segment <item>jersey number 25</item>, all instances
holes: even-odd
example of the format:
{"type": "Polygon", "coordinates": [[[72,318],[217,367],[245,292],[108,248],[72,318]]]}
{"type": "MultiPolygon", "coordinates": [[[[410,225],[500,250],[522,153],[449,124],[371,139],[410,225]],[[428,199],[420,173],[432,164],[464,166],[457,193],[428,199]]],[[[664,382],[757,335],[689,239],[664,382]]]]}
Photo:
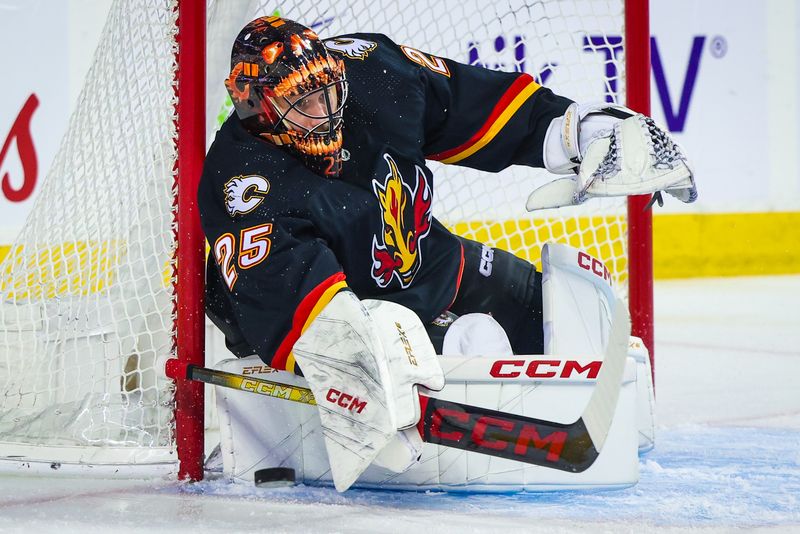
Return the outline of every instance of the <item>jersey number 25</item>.
{"type": "MultiPolygon", "coordinates": [[[[271,240],[268,236],[272,233],[272,224],[268,223],[241,230],[240,234],[237,266],[242,269],[249,269],[263,262],[269,254],[271,247],[271,240]]],[[[228,288],[232,290],[238,277],[238,273],[233,261],[236,245],[234,236],[230,233],[224,233],[216,241],[213,248],[216,262],[220,267],[220,271],[228,288]]]]}

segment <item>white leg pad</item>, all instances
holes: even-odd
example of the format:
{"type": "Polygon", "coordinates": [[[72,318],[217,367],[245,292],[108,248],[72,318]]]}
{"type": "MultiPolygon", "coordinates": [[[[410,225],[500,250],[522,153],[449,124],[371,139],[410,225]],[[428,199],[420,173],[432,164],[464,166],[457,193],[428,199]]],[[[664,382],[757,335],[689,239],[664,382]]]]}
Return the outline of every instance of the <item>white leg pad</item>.
{"type": "MultiPolygon", "coordinates": [[[[583,252],[566,245],[549,243],[543,247],[543,318],[544,322],[545,354],[601,354],[607,341],[611,323],[611,308],[614,298],[610,272],[602,262],[583,252]]],[[[653,449],[655,438],[654,394],[649,354],[641,339],[632,337],[629,346],[628,356],[633,358],[637,365],[637,426],[639,433],[639,452],[645,452],[653,449]]]]}
{"type": "MultiPolygon", "coordinates": [[[[613,293],[602,265],[577,250],[548,245],[545,304],[548,350],[545,355],[512,355],[509,347],[506,353],[487,356],[482,347],[472,350],[456,342],[456,346],[481,356],[444,356],[438,358],[448,382],[438,397],[537,418],[569,423],[582,413],[591,395],[609,332],[613,293]]],[[[445,489],[459,491],[503,491],[625,487],[638,481],[637,448],[653,447],[652,386],[646,349],[633,338],[620,395],[603,449],[595,464],[583,473],[569,473],[430,444],[422,444],[414,427],[395,434],[358,480],[358,486],[404,489],[445,489]],[[416,460],[421,445],[421,460],[416,460]]],[[[296,468],[298,479],[311,484],[332,480],[319,419],[314,407],[251,394],[217,388],[221,426],[224,473],[231,478],[252,484],[253,471],[264,467],[283,466],[296,468]]],[[[387,357],[401,368],[398,390],[406,389],[423,378],[410,375],[405,344],[401,341],[387,357]]],[[[430,352],[417,350],[417,327],[400,321],[416,359],[430,352]]],[[[240,373],[250,365],[265,369],[255,358],[252,363],[237,359],[220,364],[222,369],[240,373]]],[[[303,385],[303,379],[283,372],[268,374],[263,378],[303,385]]],[[[383,304],[367,304],[378,325],[383,304]]],[[[379,328],[382,333],[399,331],[388,313],[389,323],[379,328]]],[[[477,331],[472,324],[466,334],[477,331]]],[[[394,342],[381,340],[386,347],[394,342]]]]}
{"type": "MultiPolygon", "coordinates": [[[[421,459],[404,472],[372,463],[359,478],[355,486],[394,489],[503,492],[626,487],[638,481],[636,421],[636,365],[629,357],[613,422],[601,453],[594,465],[583,473],[570,473],[425,443],[421,459]]],[[[530,417],[568,423],[580,416],[592,393],[599,363],[596,356],[518,355],[504,358],[451,356],[440,358],[448,383],[437,397],[530,417]]],[[[229,480],[252,485],[254,471],[269,467],[290,467],[296,470],[297,480],[311,485],[332,483],[332,478],[318,412],[316,407],[226,388],[216,387],[224,474],[229,480]]],[[[305,386],[305,379],[285,372],[272,372],[254,357],[222,361],[217,368],[238,374],[247,373],[264,379],[305,386]]],[[[398,437],[386,447],[405,447],[398,437]]],[[[400,457],[412,454],[401,450],[394,452],[400,457]]]]}
{"type": "Polygon", "coordinates": [[[655,401],[653,380],[649,352],[640,338],[632,336],[630,342],[628,356],[634,359],[636,363],[637,403],[637,428],[639,436],[638,450],[640,454],[653,450],[655,443],[655,401]]]}
{"type": "Polygon", "coordinates": [[[612,309],[615,299],[610,273],[602,262],[577,249],[561,244],[548,243],[542,249],[543,274],[542,285],[543,302],[544,354],[602,354],[607,343],[611,325],[612,309]]]}

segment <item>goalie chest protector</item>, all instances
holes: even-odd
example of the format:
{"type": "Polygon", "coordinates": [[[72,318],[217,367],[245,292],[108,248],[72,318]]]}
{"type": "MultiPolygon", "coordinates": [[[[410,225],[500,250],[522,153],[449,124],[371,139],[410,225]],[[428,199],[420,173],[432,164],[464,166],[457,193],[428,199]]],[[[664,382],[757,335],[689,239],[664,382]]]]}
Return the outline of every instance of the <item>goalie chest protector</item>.
{"type": "Polygon", "coordinates": [[[429,323],[451,305],[457,293],[463,262],[462,243],[432,215],[435,179],[425,160],[434,159],[493,172],[513,164],[541,165],[541,146],[548,120],[562,112],[570,102],[537,85],[529,75],[489,71],[440,58],[400,45],[379,34],[356,34],[327,40],[326,45],[344,59],[350,89],[344,112],[342,176],[332,180],[313,173],[288,151],[247,132],[234,113],[220,129],[207,157],[198,197],[204,233],[215,252],[231,251],[231,270],[222,273],[224,258],[210,257],[208,273],[208,301],[225,324],[238,326],[254,351],[269,363],[291,330],[298,310],[315,308],[314,291],[344,274],[347,284],[361,299],[372,298],[393,301],[412,310],[429,323]],[[264,241],[269,224],[270,255],[258,263],[240,253],[245,233],[262,231],[249,241],[264,241]],[[499,107],[507,106],[516,94],[516,107],[489,143],[474,143],[475,136],[493,124],[499,107]],[[253,186],[261,192],[254,197],[253,186]]]}

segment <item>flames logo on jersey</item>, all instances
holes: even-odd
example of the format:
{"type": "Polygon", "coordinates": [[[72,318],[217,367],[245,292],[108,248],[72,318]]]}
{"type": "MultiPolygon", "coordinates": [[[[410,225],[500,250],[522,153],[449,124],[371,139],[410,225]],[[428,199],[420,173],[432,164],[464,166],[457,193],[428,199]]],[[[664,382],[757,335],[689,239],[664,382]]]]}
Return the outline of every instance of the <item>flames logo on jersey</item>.
{"type": "Polygon", "coordinates": [[[252,175],[248,176],[236,176],[227,181],[224,186],[225,198],[225,204],[228,212],[231,217],[237,214],[246,214],[257,208],[263,201],[270,189],[270,185],[267,179],[258,175],[252,175]]]}
{"type": "Polygon", "coordinates": [[[373,189],[381,207],[383,232],[382,240],[373,235],[372,253],[373,265],[371,274],[379,287],[387,287],[394,277],[398,280],[402,288],[408,288],[422,264],[421,243],[424,237],[428,235],[431,227],[432,193],[428,178],[420,167],[416,166],[416,185],[413,191],[402,179],[395,162],[389,154],[383,154],[390,170],[382,184],[377,180],[372,181],[373,189]]]}
{"type": "Polygon", "coordinates": [[[324,45],[330,50],[344,54],[347,58],[362,60],[366,58],[371,51],[378,47],[376,42],[356,38],[335,38],[324,41],[324,45]]]}

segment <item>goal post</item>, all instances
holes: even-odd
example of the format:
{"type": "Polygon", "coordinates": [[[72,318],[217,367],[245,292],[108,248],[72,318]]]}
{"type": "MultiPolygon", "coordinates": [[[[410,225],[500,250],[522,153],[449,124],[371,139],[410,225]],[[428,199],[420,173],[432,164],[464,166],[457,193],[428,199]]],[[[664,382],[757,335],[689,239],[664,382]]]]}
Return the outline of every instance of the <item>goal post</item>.
{"type": "Polygon", "coordinates": [[[134,476],[175,475],[181,456],[181,477],[202,478],[203,444],[203,385],[188,383],[175,384],[163,374],[164,362],[172,356],[203,364],[204,315],[203,310],[204,242],[194,199],[205,153],[205,3],[186,0],[117,0],[111,6],[89,71],[61,143],[26,222],[0,267],[0,455],[3,471],[40,471],[56,474],[91,473],[103,476],[134,476]]]}
{"type": "MultiPolygon", "coordinates": [[[[628,221],[628,293],[633,335],[642,339],[649,352],[653,384],[655,384],[653,274],[652,223],[652,210],[646,209],[650,196],[635,196],[628,199],[627,215],[628,221]]],[[[627,92],[626,105],[636,111],[650,116],[650,43],[649,0],[626,0],[625,12],[626,72],[626,88],[627,92]]]]}
{"type": "MultiPolygon", "coordinates": [[[[576,100],[626,103],[636,111],[649,112],[649,39],[647,0],[450,0],[428,1],[333,0],[115,0],[77,106],[29,217],[0,267],[0,460],[18,470],[35,465],[86,468],[118,476],[125,467],[197,480],[203,477],[203,385],[181,380],[175,384],[164,375],[164,361],[174,356],[202,366],[205,322],[203,310],[204,243],[194,198],[209,135],[231,110],[222,82],[228,73],[230,47],[239,29],[253,17],[276,14],[312,26],[322,38],[350,32],[378,32],[426,52],[493,69],[527,72],[557,92],[576,100]]],[[[634,331],[653,353],[652,261],[650,212],[643,209],[648,199],[594,199],[581,206],[530,214],[523,211],[527,194],[550,178],[542,171],[517,166],[494,175],[432,162],[436,183],[433,214],[456,233],[494,245],[538,264],[541,245],[550,240],[569,243],[603,259],[631,310],[634,331]]]]}
{"type": "MultiPolygon", "coordinates": [[[[179,360],[196,365],[205,365],[205,341],[204,282],[205,242],[201,227],[196,197],[206,149],[206,7],[203,1],[192,2],[184,0],[178,3],[177,38],[178,48],[176,78],[177,100],[176,104],[177,126],[177,219],[176,234],[177,250],[176,281],[176,355],[179,360]]],[[[177,443],[177,452],[180,462],[178,475],[180,479],[202,480],[203,476],[204,446],[204,387],[202,383],[176,378],[175,401],[175,431],[177,443]]]]}

